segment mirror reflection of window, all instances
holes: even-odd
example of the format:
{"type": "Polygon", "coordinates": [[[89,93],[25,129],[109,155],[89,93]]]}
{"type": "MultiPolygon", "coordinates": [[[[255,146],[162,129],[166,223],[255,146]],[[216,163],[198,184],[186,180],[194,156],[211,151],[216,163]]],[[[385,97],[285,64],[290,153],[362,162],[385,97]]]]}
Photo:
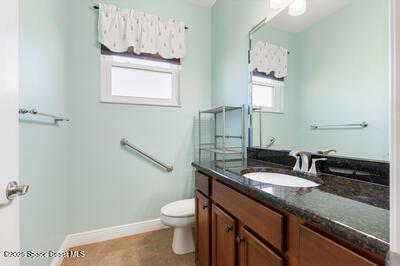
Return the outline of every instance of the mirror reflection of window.
{"type": "Polygon", "coordinates": [[[283,98],[282,100],[283,92],[283,81],[278,81],[268,77],[254,76],[252,84],[252,104],[254,108],[261,109],[260,111],[265,112],[269,112],[282,113],[283,111],[282,105],[283,98]]]}
{"type": "Polygon", "coordinates": [[[307,12],[297,17],[290,13],[289,8],[280,9],[264,20],[251,28],[249,36],[249,71],[252,79],[249,85],[249,102],[253,103],[251,117],[250,146],[264,146],[273,136],[280,140],[270,148],[278,150],[305,150],[315,153],[332,149],[336,150],[335,156],[387,161],[389,158],[388,131],[389,112],[387,106],[389,102],[389,73],[388,68],[390,57],[388,35],[388,0],[307,0],[307,12]],[[259,77],[282,80],[284,91],[284,101],[280,101],[273,88],[265,78],[260,81],[259,77]],[[284,103],[284,112],[280,112],[275,103],[284,103]]]}
{"type": "Polygon", "coordinates": [[[266,85],[261,85],[253,84],[253,105],[258,106],[273,108],[275,105],[273,98],[275,94],[274,92],[274,88],[270,86],[266,85]]]}

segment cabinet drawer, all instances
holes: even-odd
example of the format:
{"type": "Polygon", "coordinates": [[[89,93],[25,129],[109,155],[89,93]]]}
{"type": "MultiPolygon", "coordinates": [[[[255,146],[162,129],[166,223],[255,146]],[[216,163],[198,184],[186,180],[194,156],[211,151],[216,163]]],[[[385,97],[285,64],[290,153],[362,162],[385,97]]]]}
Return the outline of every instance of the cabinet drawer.
{"type": "Polygon", "coordinates": [[[277,213],[255,201],[228,187],[217,181],[213,181],[212,185],[213,189],[212,197],[214,201],[219,204],[239,220],[243,222],[257,234],[276,248],[281,251],[283,251],[283,216],[277,213]]]}
{"type": "Polygon", "coordinates": [[[211,195],[211,188],[210,184],[211,182],[211,178],[208,176],[196,171],[195,176],[195,188],[203,193],[204,195],[209,196],[211,195]]]}
{"type": "Polygon", "coordinates": [[[327,238],[304,226],[300,226],[299,255],[300,262],[302,266],[318,266],[322,265],[327,266],[337,266],[340,261],[340,266],[375,266],[376,264],[333,241],[327,238]]]}

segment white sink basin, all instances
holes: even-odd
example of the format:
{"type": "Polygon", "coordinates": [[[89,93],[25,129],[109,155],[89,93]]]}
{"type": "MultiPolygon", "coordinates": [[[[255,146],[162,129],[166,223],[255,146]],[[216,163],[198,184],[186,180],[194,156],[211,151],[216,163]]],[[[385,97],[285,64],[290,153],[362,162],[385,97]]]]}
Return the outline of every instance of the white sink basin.
{"type": "Polygon", "coordinates": [[[245,177],[252,180],[259,182],[289,187],[316,187],[320,185],[318,183],[301,178],[289,175],[276,173],[264,172],[256,172],[252,173],[248,173],[243,175],[245,177]]]}

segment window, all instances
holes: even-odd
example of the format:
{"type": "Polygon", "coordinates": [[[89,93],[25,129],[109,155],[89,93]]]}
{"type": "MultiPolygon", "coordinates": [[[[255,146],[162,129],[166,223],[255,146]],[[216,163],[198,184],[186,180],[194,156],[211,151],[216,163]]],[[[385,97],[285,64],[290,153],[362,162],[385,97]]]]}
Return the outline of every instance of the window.
{"type": "Polygon", "coordinates": [[[105,102],[149,105],[174,106],[180,106],[180,74],[181,66],[172,62],[144,58],[102,54],[101,57],[101,73],[102,77],[101,86],[101,101],[105,102]]]}
{"type": "Polygon", "coordinates": [[[252,103],[253,107],[260,108],[264,112],[268,112],[283,113],[283,81],[275,80],[267,77],[257,76],[253,76],[252,87],[252,103]]]}

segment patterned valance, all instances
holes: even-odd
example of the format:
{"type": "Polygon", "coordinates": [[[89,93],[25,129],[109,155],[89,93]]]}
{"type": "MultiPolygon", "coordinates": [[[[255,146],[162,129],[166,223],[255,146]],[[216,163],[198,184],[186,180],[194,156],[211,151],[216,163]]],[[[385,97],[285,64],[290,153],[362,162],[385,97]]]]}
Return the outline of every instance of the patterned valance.
{"type": "Polygon", "coordinates": [[[264,73],[268,75],[273,73],[276,78],[285,78],[288,74],[288,50],[285,48],[277,46],[272,44],[262,42],[258,42],[252,47],[251,56],[251,61],[252,71],[256,70],[259,72],[264,73]]]}
{"type": "Polygon", "coordinates": [[[119,8],[113,5],[103,4],[99,4],[98,38],[100,43],[107,47],[111,51],[119,53],[126,52],[129,47],[133,47],[134,53],[139,54],[143,53],[152,54],[157,54],[163,58],[168,59],[180,59],[184,57],[186,52],[185,41],[185,24],[182,22],[176,22],[175,20],[163,21],[158,16],[136,11],[131,9],[119,8]]]}

